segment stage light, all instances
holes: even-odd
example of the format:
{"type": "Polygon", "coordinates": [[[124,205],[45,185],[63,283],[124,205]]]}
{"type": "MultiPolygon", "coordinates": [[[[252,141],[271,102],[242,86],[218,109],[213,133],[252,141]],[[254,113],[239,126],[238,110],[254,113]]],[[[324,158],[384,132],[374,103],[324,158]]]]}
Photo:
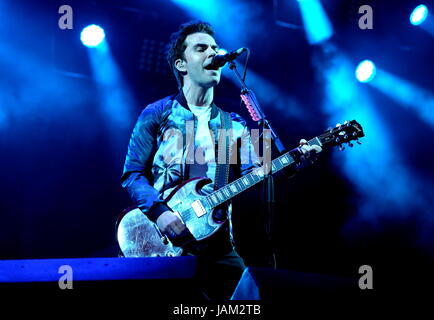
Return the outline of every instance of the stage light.
{"type": "Polygon", "coordinates": [[[428,89],[422,87],[404,78],[398,76],[383,69],[379,69],[375,80],[370,84],[375,88],[403,107],[412,110],[421,120],[425,122],[433,128],[434,128],[434,113],[432,112],[434,109],[434,93],[428,89]]]}
{"type": "Polygon", "coordinates": [[[355,73],[357,78],[360,82],[365,83],[369,82],[375,77],[376,71],[376,67],[374,63],[372,61],[368,60],[363,60],[358,66],[355,73]]]}
{"type": "Polygon", "coordinates": [[[416,26],[422,24],[426,19],[428,15],[428,8],[424,5],[418,5],[413,11],[410,16],[410,22],[414,25],[416,26]]]}
{"type": "Polygon", "coordinates": [[[304,28],[308,42],[313,45],[321,43],[327,40],[332,37],[333,33],[333,28],[331,23],[324,8],[319,0],[298,0],[298,2],[301,12],[304,28]]]}
{"type": "Polygon", "coordinates": [[[261,13],[260,5],[254,1],[238,0],[171,0],[179,7],[186,12],[189,16],[195,20],[205,21],[211,24],[218,32],[218,44],[232,50],[238,48],[241,44],[248,45],[249,41],[255,39],[258,34],[267,33],[267,29],[265,21],[261,17],[261,13]]]}
{"type": "Polygon", "coordinates": [[[83,44],[88,47],[96,47],[101,44],[105,37],[104,29],[97,25],[93,24],[84,28],[81,33],[80,38],[83,44]]]}

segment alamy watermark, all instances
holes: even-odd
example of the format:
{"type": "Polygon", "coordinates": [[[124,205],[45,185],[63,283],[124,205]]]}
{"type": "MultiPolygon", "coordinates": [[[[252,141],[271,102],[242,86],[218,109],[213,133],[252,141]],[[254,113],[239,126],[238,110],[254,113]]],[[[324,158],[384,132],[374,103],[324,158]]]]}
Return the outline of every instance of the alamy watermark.
{"type": "Polygon", "coordinates": [[[360,289],[364,290],[367,289],[373,289],[373,271],[371,266],[367,265],[361,265],[358,271],[360,275],[361,273],[362,275],[359,280],[358,284],[360,289]]]}
{"type": "Polygon", "coordinates": [[[63,15],[58,19],[58,25],[61,30],[66,30],[66,29],[70,30],[73,29],[73,10],[71,6],[67,5],[63,5],[59,7],[58,12],[58,13],[63,15]]]}
{"type": "Polygon", "coordinates": [[[69,265],[63,265],[59,267],[58,272],[58,273],[63,275],[59,278],[58,284],[60,289],[62,290],[69,289],[73,289],[73,270],[71,266],[69,265]]]}
{"type": "MultiPolygon", "coordinates": [[[[166,130],[162,138],[164,150],[162,156],[164,163],[168,165],[176,164],[180,164],[184,161],[183,156],[184,150],[186,154],[185,159],[185,164],[203,164],[210,163],[227,164],[251,164],[252,162],[256,164],[263,164],[268,173],[271,166],[271,131],[267,129],[262,130],[262,156],[260,156],[260,137],[261,133],[259,129],[253,129],[243,132],[240,137],[236,137],[234,129],[218,129],[217,133],[219,141],[219,151],[216,156],[210,161],[206,156],[207,152],[211,150],[215,155],[214,144],[208,147],[204,146],[195,146],[194,125],[194,121],[188,120],[185,125],[185,135],[180,129],[172,128],[166,130]],[[227,141],[229,141],[229,148],[226,147],[227,141]],[[229,155],[226,154],[226,149],[229,149],[229,155]]],[[[210,130],[211,141],[215,141],[215,136],[214,131],[210,130]]]]}
{"type": "Polygon", "coordinates": [[[359,14],[363,14],[359,19],[358,24],[359,28],[363,30],[369,29],[373,29],[373,10],[371,6],[367,5],[364,5],[359,8],[359,14]]]}

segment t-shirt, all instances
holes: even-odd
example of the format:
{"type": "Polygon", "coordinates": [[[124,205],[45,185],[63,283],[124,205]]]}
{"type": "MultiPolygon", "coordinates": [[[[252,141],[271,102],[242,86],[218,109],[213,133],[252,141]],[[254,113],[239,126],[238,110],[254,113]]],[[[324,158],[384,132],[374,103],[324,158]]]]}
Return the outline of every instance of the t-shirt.
{"type": "Polygon", "coordinates": [[[214,180],[216,167],[215,156],[215,148],[214,141],[212,138],[209,127],[209,123],[211,115],[211,106],[196,106],[189,104],[188,105],[192,112],[197,118],[197,128],[195,136],[195,145],[194,164],[190,164],[190,177],[206,176],[213,180],[214,180]]]}

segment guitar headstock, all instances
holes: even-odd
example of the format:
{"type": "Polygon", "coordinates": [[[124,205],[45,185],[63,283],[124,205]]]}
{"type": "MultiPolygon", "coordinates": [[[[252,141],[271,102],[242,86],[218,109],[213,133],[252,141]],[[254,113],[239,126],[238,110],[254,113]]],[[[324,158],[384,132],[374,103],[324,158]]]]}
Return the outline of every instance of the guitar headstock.
{"type": "Polygon", "coordinates": [[[334,128],[326,130],[323,134],[318,137],[323,145],[332,146],[340,146],[341,149],[344,149],[343,144],[347,142],[350,147],[354,146],[351,141],[355,141],[360,145],[359,138],[364,137],[363,127],[355,120],[350,121],[345,121],[343,125],[339,124],[334,128]]]}

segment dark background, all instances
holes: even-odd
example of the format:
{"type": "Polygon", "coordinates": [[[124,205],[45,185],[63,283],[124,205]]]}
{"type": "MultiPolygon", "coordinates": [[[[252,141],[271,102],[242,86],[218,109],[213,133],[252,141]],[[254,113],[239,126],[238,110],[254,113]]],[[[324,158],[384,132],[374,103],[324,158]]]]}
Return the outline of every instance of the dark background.
{"type": "MultiPolygon", "coordinates": [[[[176,92],[176,83],[165,63],[162,49],[179,24],[196,18],[172,1],[111,1],[37,1],[2,2],[0,10],[0,182],[0,259],[13,259],[117,256],[115,222],[118,214],[132,203],[119,183],[131,130],[142,108],[149,103],[176,92]],[[112,56],[119,69],[130,100],[107,111],[92,72],[87,48],[80,43],[79,34],[83,27],[91,23],[103,25],[112,56]],[[74,30],[60,30],[58,9],[61,4],[70,4],[74,10],[74,30]]],[[[429,278],[434,252],[434,240],[432,147],[433,127],[429,119],[430,108],[422,118],[416,108],[408,108],[378,90],[352,80],[360,95],[345,105],[346,111],[334,113],[325,107],[327,84],[315,67],[315,57],[321,57],[321,48],[307,44],[297,6],[276,10],[281,1],[258,1],[249,3],[240,1],[250,12],[239,11],[240,22],[235,21],[221,33],[216,25],[217,39],[230,50],[247,45],[252,51],[247,79],[283,142],[289,148],[295,147],[301,138],[312,138],[347,115],[360,121],[367,132],[363,144],[344,151],[326,150],[315,164],[292,179],[276,181],[276,199],[275,250],[278,268],[345,276],[357,276],[359,266],[367,264],[384,277],[423,284],[429,278]],[[373,118],[356,108],[368,95],[373,118]],[[282,27],[276,20],[296,24],[299,28],[282,27]],[[239,40],[230,36],[243,34],[239,40]]],[[[413,102],[425,108],[433,107],[433,38],[408,23],[408,15],[417,3],[413,1],[334,1],[322,1],[334,28],[333,45],[346,54],[352,67],[365,58],[372,59],[385,70],[428,92],[422,100],[413,102]],[[374,30],[358,29],[358,6],[369,3],[374,9],[374,30]]],[[[234,204],[234,224],[239,251],[249,265],[264,266],[269,260],[259,186],[237,198],[234,204]]],[[[215,102],[224,109],[235,111],[249,120],[247,112],[239,106],[239,86],[228,77],[224,77],[216,91],[215,102]]],[[[212,13],[224,17],[231,10],[212,13]]]]}

